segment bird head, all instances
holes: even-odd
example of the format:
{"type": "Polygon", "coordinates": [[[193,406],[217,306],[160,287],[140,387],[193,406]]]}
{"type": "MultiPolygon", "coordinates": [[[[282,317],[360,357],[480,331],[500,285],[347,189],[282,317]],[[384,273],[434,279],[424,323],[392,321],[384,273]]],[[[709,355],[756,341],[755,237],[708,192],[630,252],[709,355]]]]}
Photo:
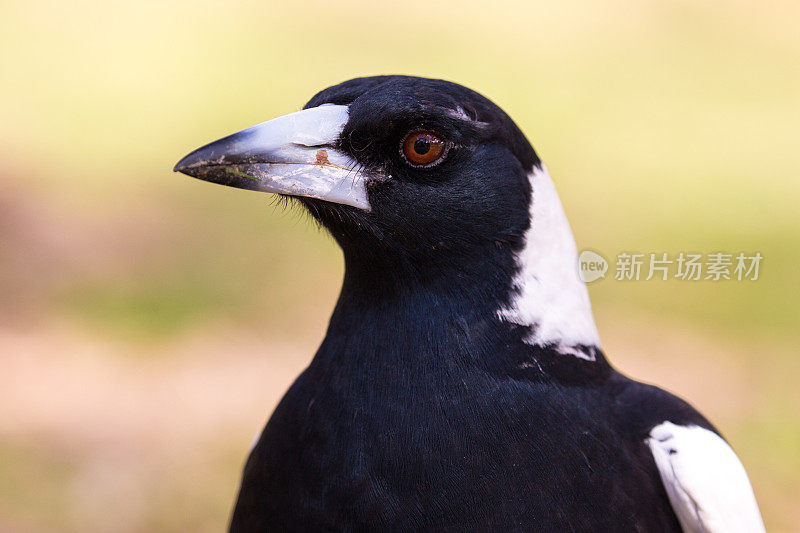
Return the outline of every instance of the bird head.
{"type": "MultiPolygon", "coordinates": [[[[476,300],[493,300],[498,315],[545,335],[552,333],[537,314],[558,309],[533,309],[524,302],[532,289],[541,298],[553,300],[548,291],[571,290],[578,283],[577,264],[571,233],[554,189],[533,148],[512,119],[494,103],[471,89],[447,81],[404,76],[379,76],[355,79],[327,88],[315,95],[302,110],[253,126],[195,150],[177,163],[175,170],[206,181],[247,189],[275,193],[295,199],[332,234],[344,251],[348,274],[362,286],[376,287],[384,280],[395,280],[394,287],[415,281],[453,293],[469,288],[476,300]],[[542,288],[541,283],[561,286],[542,288]],[[538,234],[530,233],[535,224],[538,234]]],[[[578,307],[589,304],[581,284],[577,303],[578,307]]],[[[568,341],[578,345],[588,341],[580,335],[568,341]]],[[[567,302],[563,313],[572,314],[575,302],[567,302]]]]}

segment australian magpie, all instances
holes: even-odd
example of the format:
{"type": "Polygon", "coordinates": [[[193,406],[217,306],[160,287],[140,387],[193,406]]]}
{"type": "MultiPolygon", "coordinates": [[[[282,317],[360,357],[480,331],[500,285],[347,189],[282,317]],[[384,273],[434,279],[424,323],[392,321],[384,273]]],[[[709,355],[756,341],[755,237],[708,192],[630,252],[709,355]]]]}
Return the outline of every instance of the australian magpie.
{"type": "Polygon", "coordinates": [[[515,531],[629,531],[752,532],[764,527],[746,472],[728,444],[702,415],[682,400],[658,388],[628,379],[609,365],[602,350],[585,286],[578,277],[576,248],[567,219],[546,168],[514,121],[488,98],[453,82],[404,76],[378,76],[351,80],[318,92],[302,110],[256,125],[200,148],[182,159],[174,170],[211,182],[295,198],[335,239],[343,251],[346,266],[342,288],[325,337],[311,363],[287,391],[248,457],[230,527],[235,532],[280,530],[515,531]]]}

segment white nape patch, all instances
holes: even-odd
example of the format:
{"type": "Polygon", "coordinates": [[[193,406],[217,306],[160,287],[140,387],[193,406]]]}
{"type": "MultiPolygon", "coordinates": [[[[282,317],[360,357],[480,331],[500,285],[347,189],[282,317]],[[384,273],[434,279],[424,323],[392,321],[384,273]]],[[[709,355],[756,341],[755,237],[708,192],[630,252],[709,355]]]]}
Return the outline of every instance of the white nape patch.
{"type": "Polygon", "coordinates": [[[680,426],[667,421],[652,429],[646,442],[651,450],[672,506],[684,531],[688,533],[741,533],[764,532],[764,525],[747,474],[735,453],[723,439],[713,432],[698,426],[680,426]]]}
{"type": "Polygon", "coordinates": [[[554,185],[545,166],[541,163],[541,168],[535,167],[529,176],[532,192],[530,211],[530,226],[525,237],[525,246],[516,258],[520,269],[513,283],[518,293],[513,297],[509,307],[499,311],[500,318],[513,323],[532,327],[532,334],[525,342],[535,345],[553,345],[561,353],[589,360],[595,360],[594,353],[587,354],[575,347],[579,345],[599,347],[600,343],[586,287],[578,275],[578,254],[569,224],[554,185]]]}

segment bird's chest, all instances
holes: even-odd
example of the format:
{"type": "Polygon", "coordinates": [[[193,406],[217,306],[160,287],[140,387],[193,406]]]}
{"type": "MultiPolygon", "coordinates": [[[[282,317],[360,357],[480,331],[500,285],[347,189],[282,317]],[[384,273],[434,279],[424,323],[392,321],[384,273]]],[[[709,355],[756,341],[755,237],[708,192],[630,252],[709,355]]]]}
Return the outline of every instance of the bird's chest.
{"type": "Polygon", "coordinates": [[[585,408],[542,391],[517,389],[501,384],[462,377],[458,379],[376,387],[352,381],[348,387],[308,386],[301,379],[293,387],[275,413],[247,466],[240,499],[248,499],[247,491],[260,500],[259,508],[279,523],[302,523],[308,526],[399,527],[465,526],[497,527],[524,523],[533,514],[554,525],[567,514],[590,516],[593,494],[607,501],[627,502],[629,498],[615,479],[604,474],[633,468],[613,440],[588,419],[585,408]]]}

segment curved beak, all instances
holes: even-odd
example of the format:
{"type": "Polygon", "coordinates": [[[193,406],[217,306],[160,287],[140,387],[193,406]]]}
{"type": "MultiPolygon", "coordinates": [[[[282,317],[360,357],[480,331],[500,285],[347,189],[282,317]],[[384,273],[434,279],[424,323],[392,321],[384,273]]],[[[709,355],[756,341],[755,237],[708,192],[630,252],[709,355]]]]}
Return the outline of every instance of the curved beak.
{"type": "Polygon", "coordinates": [[[288,114],[246,129],[206,145],[188,154],[174,167],[174,171],[207,181],[240,188],[287,195],[308,197],[369,210],[365,183],[368,178],[366,174],[356,171],[357,161],[334,147],[348,119],[348,106],[328,104],[288,114]]]}

